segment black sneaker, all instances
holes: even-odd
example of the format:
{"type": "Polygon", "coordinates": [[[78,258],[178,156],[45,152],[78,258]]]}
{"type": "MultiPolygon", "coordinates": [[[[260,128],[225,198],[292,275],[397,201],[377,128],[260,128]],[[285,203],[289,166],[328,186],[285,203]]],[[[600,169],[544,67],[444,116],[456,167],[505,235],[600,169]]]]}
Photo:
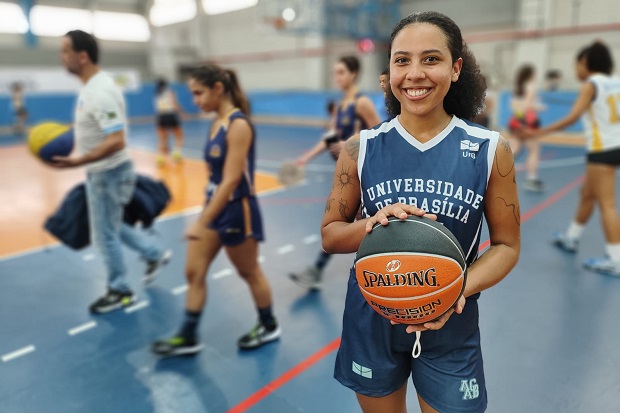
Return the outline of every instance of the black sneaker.
{"type": "Polygon", "coordinates": [[[108,289],[108,292],[90,305],[89,310],[93,313],[105,313],[125,307],[129,306],[134,303],[135,297],[132,291],[125,292],[112,289],[108,289]]]}
{"type": "Polygon", "coordinates": [[[152,261],[147,261],[145,273],[143,277],[143,282],[145,286],[153,282],[157,276],[160,269],[164,266],[169,263],[173,255],[172,250],[168,249],[168,250],[163,251],[159,259],[152,261]]]}
{"type": "Polygon", "coordinates": [[[242,336],[238,341],[238,347],[242,349],[254,349],[272,341],[279,339],[281,331],[276,321],[272,328],[268,329],[262,324],[259,321],[250,332],[242,336]]]}
{"type": "Polygon", "coordinates": [[[203,349],[203,345],[195,339],[190,340],[180,336],[175,336],[167,339],[155,341],[151,348],[152,352],[160,356],[167,357],[186,355],[195,355],[203,349]]]}

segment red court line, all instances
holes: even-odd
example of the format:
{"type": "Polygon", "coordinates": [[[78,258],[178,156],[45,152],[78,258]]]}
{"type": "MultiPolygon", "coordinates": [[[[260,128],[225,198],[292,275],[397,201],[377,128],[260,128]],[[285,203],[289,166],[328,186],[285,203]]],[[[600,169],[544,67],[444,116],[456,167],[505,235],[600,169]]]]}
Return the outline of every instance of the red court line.
{"type": "Polygon", "coordinates": [[[229,413],[239,413],[244,412],[274,391],[322,359],[330,353],[339,347],[341,339],[337,338],[329,344],[277,378],[226,412],[229,413]]]}
{"type": "MultiPolygon", "coordinates": [[[[329,344],[278,377],[226,412],[229,413],[242,413],[259,402],[277,389],[309,368],[339,347],[341,339],[337,338],[329,344]]],[[[584,178],[583,175],[568,184],[536,206],[521,215],[521,223],[524,223],[543,210],[556,202],[565,196],[565,195],[583,182],[584,178]]],[[[490,246],[490,240],[486,240],[479,246],[479,252],[490,246]]]]}

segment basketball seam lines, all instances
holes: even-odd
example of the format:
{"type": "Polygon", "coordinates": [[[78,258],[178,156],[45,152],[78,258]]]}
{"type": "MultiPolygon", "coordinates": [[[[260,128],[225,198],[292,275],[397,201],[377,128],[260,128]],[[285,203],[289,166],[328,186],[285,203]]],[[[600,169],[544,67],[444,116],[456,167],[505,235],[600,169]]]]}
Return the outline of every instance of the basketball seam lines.
{"type": "MultiPolygon", "coordinates": [[[[457,249],[466,265],[467,265],[466,257],[464,256],[464,252],[462,252],[462,248],[452,240],[449,236],[439,229],[429,224],[424,222],[411,219],[406,219],[402,221],[407,221],[412,222],[416,224],[422,224],[429,227],[438,232],[449,240],[457,249]]],[[[373,227],[373,229],[382,224],[378,223],[373,227]]]]}

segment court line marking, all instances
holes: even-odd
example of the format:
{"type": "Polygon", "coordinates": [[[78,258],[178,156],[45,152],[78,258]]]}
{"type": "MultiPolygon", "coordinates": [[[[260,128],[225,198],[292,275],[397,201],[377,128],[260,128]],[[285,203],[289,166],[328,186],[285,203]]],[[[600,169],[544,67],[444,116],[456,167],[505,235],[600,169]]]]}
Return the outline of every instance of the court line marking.
{"type": "Polygon", "coordinates": [[[8,353],[2,356],[1,359],[5,363],[12,360],[26,355],[35,351],[36,347],[34,345],[31,345],[24,347],[15,351],[8,353]]]}
{"type": "Polygon", "coordinates": [[[172,289],[171,290],[172,294],[177,295],[179,295],[184,293],[188,290],[188,286],[187,284],[183,284],[185,285],[178,286],[172,289]]]}
{"type": "Polygon", "coordinates": [[[212,279],[218,279],[226,277],[234,274],[233,270],[229,268],[225,268],[214,273],[213,272],[212,279]]]}
{"type": "Polygon", "coordinates": [[[294,251],[295,249],[294,245],[292,244],[286,244],[276,249],[277,254],[283,255],[294,251]]]}
{"type": "Polygon", "coordinates": [[[125,307],[124,313],[129,314],[138,311],[145,308],[149,306],[149,302],[146,300],[142,300],[133,305],[126,308],[125,307]]]}
{"type": "Polygon", "coordinates": [[[90,321],[76,327],[72,328],[68,330],[68,335],[73,336],[81,333],[94,328],[98,325],[95,321],[90,321]]]}
{"type": "Polygon", "coordinates": [[[318,241],[320,240],[320,236],[316,234],[312,234],[312,235],[307,236],[304,238],[303,239],[303,243],[307,245],[318,241]]]}
{"type": "MultiPolygon", "coordinates": [[[[282,386],[311,367],[339,347],[341,338],[338,338],[325,346],[309,357],[305,359],[273,380],[227,411],[227,413],[243,413],[282,386]]],[[[540,212],[562,198],[582,182],[585,176],[582,175],[566,185],[532,208],[521,215],[521,224],[527,221],[540,212]]],[[[479,253],[490,245],[490,240],[485,240],[479,247],[479,253]]]]}
{"type": "Polygon", "coordinates": [[[319,350],[263,387],[244,400],[227,411],[227,413],[240,413],[244,412],[285,384],[312,366],[339,347],[341,339],[337,338],[330,343],[319,350]]]}

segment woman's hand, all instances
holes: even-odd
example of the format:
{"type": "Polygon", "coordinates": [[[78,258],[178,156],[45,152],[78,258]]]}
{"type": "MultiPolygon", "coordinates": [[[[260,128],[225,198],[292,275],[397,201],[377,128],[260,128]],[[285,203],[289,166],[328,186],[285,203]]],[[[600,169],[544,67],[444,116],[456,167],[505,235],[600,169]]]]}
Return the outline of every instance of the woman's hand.
{"type": "MultiPolygon", "coordinates": [[[[461,295],[454,306],[448,311],[436,319],[432,321],[421,324],[412,325],[408,325],[406,329],[406,333],[413,333],[417,331],[439,330],[443,327],[453,313],[461,314],[464,308],[466,301],[465,297],[461,295]]],[[[392,325],[399,324],[398,322],[391,321],[392,325]]]]}
{"type": "Polygon", "coordinates": [[[396,203],[387,206],[378,211],[373,217],[370,217],[366,223],[366,232],[370,233],[373,227],[378,223],[384,226],[388,225],[388,217],[393,216],[403,220],[405,220],[409,215],[424,216],[434,220],[438,218],[433,214],[428,214],[423,210],[414,206],[400,203],[396,203]]]}
{"type": "Polygon", "coordinates": [[[337,141],[339,142],[335,142],[328,145],[328,149],[331,154],[336,158],[338,158],[340,154],[340,153],[344,147],[344,141],[337,141]]]}

